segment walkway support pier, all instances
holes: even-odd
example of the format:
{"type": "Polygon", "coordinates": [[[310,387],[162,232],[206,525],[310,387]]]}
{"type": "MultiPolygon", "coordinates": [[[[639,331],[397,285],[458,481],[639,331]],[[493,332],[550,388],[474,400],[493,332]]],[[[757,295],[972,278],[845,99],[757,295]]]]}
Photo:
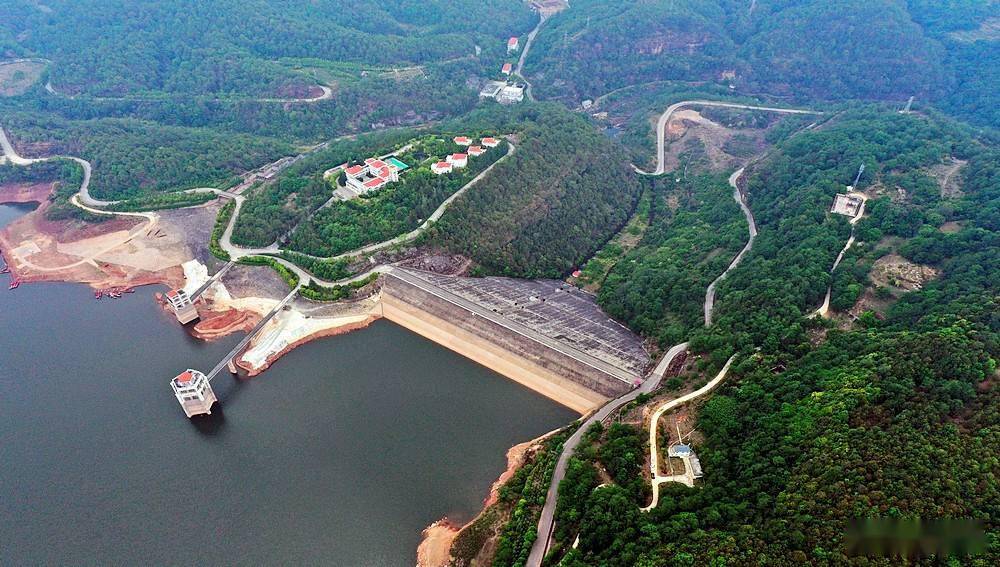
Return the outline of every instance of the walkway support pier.
{"type": "Polygon", "coordinates": [[[211,380],[224,369],[229,368],[234,369],[233,361],[262,329],[272,319],[291,301],[297,296],[300,286],[296,286],[291,292],[268,313],[207,375],[195,370],[189,369],[171,381],[171,386],[178,401],[189,418],[203,414],[210,414],[212,405],[218,401],[210,384],[211,380]]]}

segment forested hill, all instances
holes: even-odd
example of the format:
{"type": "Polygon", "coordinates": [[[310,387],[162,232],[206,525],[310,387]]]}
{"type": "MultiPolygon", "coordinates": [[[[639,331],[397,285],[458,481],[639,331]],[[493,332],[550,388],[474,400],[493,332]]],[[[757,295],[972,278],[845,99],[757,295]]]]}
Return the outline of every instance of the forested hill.
{"type": "MultiPolygon", "coordinates": [[[[640,185],[621,148],[596,130],[583,118],[556,105],[536,105],[506,118],[509,128],[516,129],[519,140],[516,152],[469,193],[456,202],[434,229],[434,242],[476,260],[482,273],[526,277],[562,277],[581,264],[626,223],[639,197],[640,185]]],[[[478,117],[471,117],[467,123],[475,124],[478,117]]]]}
{"type": "Polygon", "coordinates": [[[261,0],[169,0],[54,0],[41,3],[30,0],[6,0],[0,10],[0,55],[7,57],[42,56],[55,62],[49,78],[61,91],[115,96],[136,92],[276,94],[295,91],[313,81],[293,71],[284,60],[316,59],[334,62],[392,66],[418,65],[474,55],[477,43],[485,50],[502,51],[502,39],[530,29],[535,18],[523,4],[501,0],[381,0],[339,0],[319,2],[297,2],[261,0]]]}
{"type": "Polygon", "coordinates": [[[624,86],[665,80],[732,83],[738,92],[773,95],[798,101],[876,99],[905,101],[910,95],[957,111],[972,122],[1000,125],[995,85],[1000,36],[997,32],[1000,4],[987,0],[965,0],[942,3],[928,0],[803,0],[795,2],[768,0],[647,0],[617,4],[602,0],[579,0],[545,24],[525,68],[541,97],[568,97],[572,102],[594,97],[624,86]]]}
{"type": "MultiPolygon", "coordinates": [[[[717,365],[735,351],[741,353],[727,380],[697,412],[698,452],[706,474],[693,489],[674,483],[662,485],[658,507],[645,514],[638,509],[650,501],[642,478],[645,432],[614,426],[601,447],[580,446],[559,491],[554,559],[564,566],[705,565],[996,565],[1000,559],[1000,391],[997,387],[1000,352],[1000,253],[1000,157],[991,142],[971,138],[960,126],[945,120],[867,109],[848,112],[819,129],[802,133],[781,144],[773,158],[756,166],[746,189],[761,232],[751,253],[720,288],[715,326],[692,334],[691,349],[709,353],[717,365]],[[971,556],[912,560],[851,556],[844,539],[850,522],[860,518],[975,518],[986,529],[985,547],[971,556]],[[869,216],[857,226],[858,240],[837,274],[865,291],[862,297],[843,286],[845,310],[857,301],[864,311],[855,320],[842,314],[834,325],[806,317],[821,303],[831,263],[850,232],[845,218],[827,213],[832,195],[849,182],[861,161],[868,167],[859,187],[871,196],[869,216]],[[923,264],[934,276],[906,292],[894,278],[876,285],[874,275],[885,259],[923,264]],[[960,164],[956,190],[941,173],[941,164],[960,164]],[[615,482],[609,486],[599,470],[610,470],[615,482]],[[632,450],[621,450],[623,440],[635,439],[632,450]]],[[[677,263],[652,260],[639,264],[622,288],[635,295],[662,283],[653,270],[672,271],[677,263]]],[[[662,313],[684,313],[666,301],[630,317],[632,321],[672,324],[662,313]]],[[[685,233],[667,226],[668,242],[684,242],[685,233]]],[[[642,246],[664,241],[654,234],[642,246]]],[[[698,221],[698,213],[678,212],[698,221]]]]}

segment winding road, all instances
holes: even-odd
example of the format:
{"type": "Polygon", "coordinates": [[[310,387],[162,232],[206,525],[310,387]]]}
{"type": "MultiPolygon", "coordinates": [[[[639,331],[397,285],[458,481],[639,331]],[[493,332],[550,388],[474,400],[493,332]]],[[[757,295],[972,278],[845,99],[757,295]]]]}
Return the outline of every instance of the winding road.
{"type": "MultiPolygon", "coordinates": [[[[671,348],[661,362],[641,387],[609,402],[586,420],[564,445],[555,469],[537,527],[538,536],[533,544],[526,566],[531,567],[540,567],[551,542],[559,483],[564,479],[568,461],[588,427],[597,421],[601,421],[621,406],[634,400],[640,394],[655,390],[673,359],[688,348],[686,342],[671,348]]],[[[632,165],[638,173],[646,175],[658,175],[664,173],[665,145],[665,128],[672,114],[679,109],[689,106],[708,106],[798,114],[823,114],[815,111],[777,108],[709,101],[693,100],[674,103],[660,117],[657,127],[657,169],[651,173],[647,173],[632,165]]],[[[739,169],[730,176],[729,183],[734,189],[734,198],[740,206],[748,222],[750,236],[748,242],[723,273],[708,286],[704,307],[706,325],[710,325],[717,285],[738,265],[750,250],[757,235],[756,222],[739,187],[740,180],[745,172],[745,167],[739,169]]],[[[656,444],[655,440],[656,424],[664,412],[707,394],[723,381],[736,355],[727,361],[722,370],[713,380],[698,390],[664,403],[654,412],[650,433],[652,462],[656,462],[656,444]]],[[[661,477],[655,469],[653,475],[653,503],[642,510],[650,510],[658,504],[659,485],[671,477],[661,477]]]]}
{"type": "Polygon", "coordinates": [[[651,416],[649,430],[650,463],[652,479],[652,502],[641,511],[648,511],[658,506],[659,487],[662,483],[676,480],[671,476],[659,475],[657,440],[658,424],[661,417],[664,413],[681,405],[694,400],[710,392],[723,381],[727,374],[731,365],[735,359],[736,355],[730,357],[716,377],[701,388],[693,392],[668,401],[658,407],[651,416]]]}
{"type": "Polygon", "coordinates": [[[670,106],[660,117],[657,124],[657,166],[653,172],[646,172],[633,165],[637,173],[644,175],[660,175],[665,173],[666,127],[672,114],[682,108],[689,106],[703,106],[772,112],[788,114],[810,114],[819,115],[823,113],[809,110],[792,109],[713,101],[707,100],[690,100],[676,103],[670,106]]]}
{"type": "Polygon", "coordinates": [[[535,101],[531,89],[531,84],[526,78],[523,73],[523,69],[529,52],[537,35],[544,24],[548,20],[549,16],[540,13],[540,20],[536,26],[528,35],[523,49],[518,60],[514,74],[519,77],[526,84],[525,91],[526,95],[529,101],[535,101]]]}
{"type": "Polygon", "coordinates": [[[758,233],[755,219],[746,201],[742,191],[739,187],[739,182],[745,171],[745,167],[739,169],[730,176],[729,183],[734,189],[733,196],[741,208],[748,222],[749,239],[744,247],[732,261],[725,271],[709,284],[704,303],[704,323],[706,327],[711,326],[717,287],[720,282],[737,266],[751,249],[758,233]]]}
{"type": "Polygon", "coordinates": [[[564,479],[569,459],[575,451],[587,429],[595,423],[602,421],[619,408],[633,401],[641,394],[648,394],[657,388],[670,365],[676,357],[687,350],[688,343],[684,342],[671,348],[640,387],[608,402],[584,421],[579,427],[565,442],[554,471],[537,527],[537,537],[530,552],[526,565],[530,567],[539,567],[549,547],[554,525],[554,517],[559,483],[564,479]]]}
{"type": "MultiPolygon", "coordinates": [[[[855,233],[857,223],[863,218],[868,197],[859,193],[857,194],[862,198],[862,203],[857,213],[849,222],[851,226],[851,233],[844,247],[837,256],[833,265],[830,271],[831,276],[833,274],[848,251],[852,246],[856,239],[855,233]]],[[[824,302],[810,317],[826,317],[829,311],[832,292],[832,281],[826,292],[824,302]]]]}

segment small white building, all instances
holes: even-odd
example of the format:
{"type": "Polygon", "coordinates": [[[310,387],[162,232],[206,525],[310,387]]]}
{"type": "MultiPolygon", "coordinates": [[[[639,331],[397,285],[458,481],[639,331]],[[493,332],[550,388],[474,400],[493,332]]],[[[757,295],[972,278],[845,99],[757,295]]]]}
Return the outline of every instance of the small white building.
{"type": "Polygon", "coordinates": [[[489,98],[496,99],[506,85],[506,82],[502,81],[491,81],[486,81],[486,83],[479,93],[479,98],[489,98]]]}
{"type": "Polygon", "coordinates": [[[515,104],[523,101],[524,97],[524,87],[517,85],[509,85],[502,88],[500,92],[496,97],[497,101],[502,104],[515,104]]]}
{"type": "Polygon", "coordinates": [[[467,151],[468,155],[474,157],[478,157],[484,154],[487,150],[480,146],[470,146],[467,151]]]}
{"type": "Polygon", "coordinates": [[[187,293],[182,289],[167,291],[166,298],[173,311],[178,320],[182,325],[198,319],[199,315],[196,308],[187,293]]]}
{"type": "Polygon", "coordinates": [[[453,167],[451,163],[447,161],[440,161],[431,165],[431,170],[434,174],[441,175],[453,172],[453,167]]]}
{"type": "Polygon", "coordinates": [[[468,137],[464,136],[458,136],[453,139],[455,144],[462,146],[470,146],[472,143],[472,139],[468,137]]]}
{"type": "Polygon", "coordinates": [[[501,72],[505,75],[511,75],[513,68],[513,67],[511,63],[504,63],[501,69],[501,72]]]}
{"type": "Polygon", "coordinates": [[[482,147],[490,148],[494,148],[500,145],[500,140],[492,137],[486,137],[481,140],[482,147]]]}
{"type": "Polygon", "coordinates": [[[845,215],[851,217],[856,217],[864,201],[864,197],[858,194],[846,193],[848,194],[838,194],[836,195],[830,212],[837,214],[845,215]]]}
{"type": "Polygon", "coordinates": [[[364,194],[374,191],[399,180],[399,168],[392,163],[388,163],[378,158],[367,158],[365,163],[348,167],[344,170],[347,180],[347,185],[360,194],[364,194]]]}
{"type": "Polygon", "coordinates": [[[171,386],[179,403],[182,407],[187,417],[190,418],[196,415],[211,414],[211,408],[217,399],[206,376],[197,370],[189,369],[171,380],[171,386]]]}
{"type": "Polygon", "coordinates": [[[446,161],[451,164],[455,168],[465,168],[468,164],[468,154],[462,153],[454,153],[446,157],[446,161]]]}
{"type": "Polygon", "coordinates": [[[507,43],[507,52],[512,53],[518,51],[519,47],[519,42],[518,37],[510,37],[507,43]]]}

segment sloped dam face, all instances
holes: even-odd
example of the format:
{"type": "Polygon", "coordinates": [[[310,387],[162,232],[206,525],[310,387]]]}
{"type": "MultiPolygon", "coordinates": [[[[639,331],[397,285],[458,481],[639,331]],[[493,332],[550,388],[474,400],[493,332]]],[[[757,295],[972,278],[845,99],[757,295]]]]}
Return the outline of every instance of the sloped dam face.
{"type": "Polygon", "coordinates": [[[498,278],[475,279],[444,276],[411,270],[398,269],[387,275],[382,292],[382,313],[384,317],[480,363],[580,413],[585,413],[608,399],[625,393],[644,375],[650,358],[643,348],[641,339],[604,315],[589,296],[561,282],[548,280],[526,281],[498,278]]]}

